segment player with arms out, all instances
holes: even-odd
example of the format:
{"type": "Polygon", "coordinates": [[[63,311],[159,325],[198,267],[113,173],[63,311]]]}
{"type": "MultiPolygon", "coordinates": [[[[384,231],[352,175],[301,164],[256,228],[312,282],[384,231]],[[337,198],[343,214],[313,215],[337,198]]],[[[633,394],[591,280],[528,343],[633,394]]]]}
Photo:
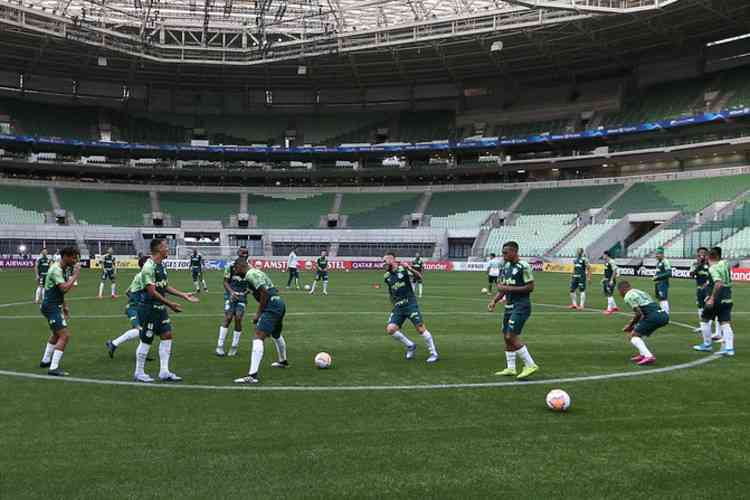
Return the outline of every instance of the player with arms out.
{"type": "Polygon", "coordinates": [[[287,265],[288,271],[288,281],[286,287],[288,290],[292,285],[293,282],[297,290],[301,289],[300,281],[299,268],[299,259],[297,255],[297,248],[293,247],[288,257],[287,265]]]}
{"type": "MultiPolygon", "coordinates": [[[[140,324],[138,320],[138,308],[141,304],[143,300],[143,293],[141,281],[140,271],[134,277],[126,293],[128,300],[125,310],[125,314],[131,324],[131,328],[118,337],[112,340],[108,340],[105,344],[110,358],[113,358],[116,350],[119,346],[128,341],[137,339],[140,335],[140,324]]],[[[138,261],[139,269],[142,269],[144,264],[148,259],[139,254],[138,261]]],[[[146,360],[151,361],[151,357],[146,360]]]]}
{"type": "Polygon", "coordinates": [[[505,263],[501,272],[500,283],[497,287],[497,293],[487,307],[490,312],[494,312],[497,304],[505,299],[505,307],[502,326],[502,332],[504,337],[507,368],[494,374],[501,376],[515,376],[520,380],[526,379],[539,370],[526,346],[520,339],[524,325],[531,315],[531,307],[530,294],[536,289],[531,266],[525,261],[520,260],[518,253],[519,245],[514,241],[510,241],[503,245],[502,252],[505,263]],[[524,364],[523,370],[518,375],[516,368],[516,357],[520,357],[524,364]]]}
{"type": "Polygon", "coordinates": [[[493,293],[492,290],[496,287],[501,273],[502,261],[495,253],[491,253],[489,259],[486,264],[486,267],[488,279],[488,283],[487,294],[489,295],[493,293]]]}
{"type": "Polygon", "coordinates": [[[47,249],[43,248],[38,259],[37,260],[35,266],[35,272],[37,287],[35,291],[35,295],[34,304],[39,304],[43,297],[46,276],[49,270],[51,264],[51,260],[48,256],[47,249]]]}
{"type": "Polygon", "coordinates": [[[189,265],[190,267],[195,293],[201,293],[201,284],[204,292],[208,292],[207,286],[204,277],[204,261],[202,255],[199,254],[197,249],[194,249],[190,259],[189,265]]]}
{"type": "Polygon", "coordinates": [[[588,260],[584,253],[584,248],[578,248],[573,264],[573,273],[570,284],[570,292],[571,304],[568,308],[573,309],[582,310],[585,308],[586,292],[587,285],[591,279],[591,268],[588,260]],[[580,302],[577,303],[577,292],[580,292],[580,302]]]}
{"type": "Polygon", "coordinates": [[[386,331],[393,339],[405,345],[406,351],[405,356],[407,360],[413,359],[417,348],[416,344],[403,334],[401,330],[403,324],[407,319],[411,321],[417,331],[423,338],[430,354],[425,362],[432,363],[439,361],[439,355],[432,335],[424,324],[419,306],[411,283],[410,273],[417,277],[421,277],[420,273],[407,263],[398,263],[394,253],[390,252],[384,255],[385,271],[384,280],[388,289],[393,308],[388,320],[386,331]]]}
{"type": "Polygon", "coordinates": [[[714,318],[720,323],[724,343],[722,349],[717,352],[718,355],[730,357],[735,355],[734,342],[734,334],[731,323],[731,312],[733,307],[731,270],[729,265],[722,257],[722,251],[720,247],[713,247],[708,254],[710,280],[706,292],[702,322],[703,344],[694,346],[695,350],[707,352],[712,352],[710,320],[714,318]]]}
{"type": "Polygon", "coordinates": [[[411,274],[413,280],[413,284],[416,285],[417,294],[419,298],[422,298],[423,292],[424,265],[424,262],[419,252],[417,252],[414,259],[411,263],[411,267],[418,273],[414,274],[411,274]]]}
{"type": "Polygon", "coordinates": [[[44,296],[40,310],[42,315],[46,318],[50,328],[51,334],[46,344],[44,353],[39,368],[48,368],[48,374],[54,376],[68,376],[67,372],[60,368],[60,363],[70,337],[70,333],[67,322],[69,318],[69,310],[64,297],[74,286],[80,275],[80,267],[78,263],[79,253],[75,247],[65,247],[60,252],[60,260],[51,265],[45,277],[44,296]]]}
{"type": "Polygon", "coordinates": [[[98,298],[102,299],[105,282],[106,280],[110,280],[111,284],[111,299],[117,299],[116,290],[116,260],[113,254],[113,249],[108,247],[106,254],[100,259],[99,263],[102,269],[101,279],[99,287],[98,298]]]}
{"type": "Polygon", "coordinates": [[[234,264],[235,272],[240,273],[245,272],[245,279],[251,292],[258,303],[258,308],[253,319],[255,325],[255,338],[252,345],[251,361],[248,376],[233,380],[238,384],[255,384],[259,383],[258,373],[264,353],[264,340],[269,336],[273,338],[278,353],[278,361],[273,363],[271,367],[280,368],[285,368],[289,366],[287,359],[285,339],[282,334],[284,317],[286,312],[286,306],[278,291],[268,276],[259,269],[249,268],[246,261],[238,259],[234,264]]]}
{"type": "Polygon", "coordinates": [[[224,320],[219,329],[219,335],[215,352],[217,356],[222,357],[226,355],[232,357],[236,356],[241,338],[242,334],[242,322],[246,309],[246,299],[249,289],[249,285],[245,278],[247,271],[247,265],[243,266],[238,266],[238,262],[247,264],[245,258],[239,258],[225,270],[224,281],[224,320]],[[225,353],[224,346],[228,332],[228,327],[234,319],[235,325],[230,350],[228,354],[225,353]]]}
{"type": "Polygon", "coordinates": [[[634,311],[634,316],[631,320],[622,330],[630,335],[630,342],[639,352],[630,359],[639,366],[652,364],[657,360],[645,343],[644,337],[649,337],[658,329],[669,324],[669,315],[646,293],[638,289],[634,289],[628,281],[622,280],[617,286],[619,292],[626,302],[634,311]]]}
{"type": "Polygon", "coordinates": [[[656,257],[657,261],[656,272],[653,278],[655,285],[655,294],[661,308],[665,312],[669,315],[670,307],[668,300],[669,284],[669,280],[672,274],[671,263],[665,258],[663,246],[656,249],[656,257]]]}
{"type": "Polygon", "coordinates": [[[316,275],[315,279],[312,284],[309,294],[314,294],[317,282],[322,280],[323,286],[323,294],[327,296],[328,281],[329,273],[328,271],[329,265],[327,257],[327,251],[323,250],[320,256],[316,260],[315,267],[316,265],[316,275]]]}
{"type": "Polygon", "coordinates": [[[614,293],[617,279],[619,276],[618,268],[614,260],[609,252],[605,251],[603,255],[605,263],[604,266],[604,277],[602,280],[603,293],[607,299],[607,307],[603,314],[610,315],[620,311],[614,299],[614,293]]]}
{"type": "Polygon", "coordinates": [[[136,363],[134,375],[134,381],[148,383],[155,380],[144,372],[145,364],[154,336],[160,336],[159,352],[160,364],[159,379],[163,381],[180,382],[181,378],[169,370],[173,335],[171,322],[166,308],[178,313],[182,311],[180,305],[169,300],[166,295],[177,296],[189,302],[197,303],[198,299],[191,294],[179,291],[169,285],[164,262],[168,255],[170,249],[164,239],[153,239],[150,243],[151,258],[145,263],[140,273],[140,289],[142,293],[142,301],[138,307],[138,319],[140,342],[136,352],[136,363]]]}

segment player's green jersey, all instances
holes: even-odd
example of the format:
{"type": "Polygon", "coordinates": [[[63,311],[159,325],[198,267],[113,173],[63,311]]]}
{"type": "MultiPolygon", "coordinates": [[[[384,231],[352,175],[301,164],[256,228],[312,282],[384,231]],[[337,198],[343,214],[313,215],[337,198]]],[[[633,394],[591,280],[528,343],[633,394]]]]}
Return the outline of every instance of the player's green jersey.
{"type": "Polygon", "coordinates": [[[721,281],[722,285],[715,303],[722,303],[727,304],[732,303],[732,283],[731,270],[729,265],[726,261],[722,260],[710,266],[709,271],[712,282],[710,293],[712,293],[716,282],[721,281]]]}
{"type": "Polygon", "coordinates": [[[265,289],[270,297],[278,296],[278,291],[267,274],[260,270],[252,268],[247,271],[247,272],[244,278],[248,285],[250,291],[253,295],[256,301],[260,302],[260,290],[265,289]]]}
{"type": "Polygon", "coordinates": [[[609,282],[613,280],[616,276],[618,269],[616,263],[612,260],[607,260],[604,265],[604,276],[606,281],[609,282]]]}
{"type": "Polygon", "coordinates": [[[154,262],[153,259],[149,259],[144,265],[140,273],[140,281],[139,285],[143,295],[142,300],[144,304],[160,308],[166,307],[162,303],[148,294],[147,289],[148,285],[154,285],[156,289],[162,296],[166,296],[166,291],[169,286],[166,270],[163,264],[154,262]]]}
{"type": "Polygon", "coordinates": [[[587,279],[587,271],[589,264],[588,260],[585,256],[575,257],[573,264],[573,277],[575,277],[583,280],[587,279]]]}
{"type": "Polygon", "coordinates": [[[323,271],[327,270],[328,266],[328,261],[327,257],[322,257],[322,256],[317,258],[316,263],[318,271],[323,271]]]}
{"type": "MultiPolygon", "coordinates": [[[[531,266],[525,261],[520,260],[516,262],[505,261],[501,273],[502,284],[509,286],[516,286],[520,287],[534,281],[534,279],[531,266]]],[[[530,293],[507,292],[505,296],[506,300],[506,307],[512,307],[516,305],[530,304],[530,293]]]]}
{"type": "Polygon", "coordinates": [[[201,255],[191,255],[190,260],[190,267],[191,271],[196,272],[201,272],[203,267],[203,259],[201,255]]]}
{"type": "Polygon", "coordinates": [[[708,284],[711,279],[709,268],[709,264],[705,261],[697,261],[692,264],[690,271],[690,275],[695,279],[696,285],[698,288],[702,288],[708,284]]]}
{"type": "Polygon", "coordinates": [[[130,304],[138,304],[143,302],[143,297],[144,291],[142,287],[141,277],[141,273],[139,271],[134,277],[131,283],[126,292],[130,304]]]}
{"type": "Polygon", "coordinates": [[[662,259],[661,261],[657,261],[656,272],[654,277],[654,281],[661,281],[668,282],[672,274],[672,270],[671,263],[666,259],[662,259]]]}
{"type": "Polygon", "coordinates": [[[102,259],[101,264],[102,268],[106,271],[113,271],[115,268],[115,258],[114,256],[106,253],[102,259]]]}
{"type": "Polygon", "coordinates": [[[640,309],[644,317],[648,317],[653,314],[659,311],[659,307],[656,303],[647,293],[637,289],[630,289],[625,295],[624,299],[627,304],[634,309],[640,309]]]}
{"type": "Polygon", "coordinates": [[[398,306],[418,303],[417,301],[407,269],[399,264],[394,270],[390,270],[384,274],[384,280],[388,288],[390,298],[393,305],[398,306]]]}
{"type": "Polygon", "coordinates": [[[39,276],[44,276],[48,273],[51,263],[51,262],[48,256],[41,256],[37,259],[36,266],[36,271],[39,276]]]}
{"type": "Polygon", "coordinates": [[[423,260],[421,257],[417,257],[412,261],[411,265],[417,272],[421,273],[423,272],[424,264],[423,260]]]}
{"type": "Polygon", "coordinates": [[[67,282],[66,281],[63,270],[59,263],[52,263],[45,278],[44,286],[45,292],[42,307],[60,306],[64,301],[64,294],[57,285],[67,282]]]}
{"type": "MultiPolygon", "coordinates": [[[[247,281],[246,276],[238,273],[234,271],[234,265],[230,265],[229,267],[225,268],[224,279],[228,282],[229,286],[233,291],[244,295],[248,293],[250,288],[249,282],[247,281]]],[[[229,300],[231,297],[229,293],[225,289],[225,300],[229,300]]]]}

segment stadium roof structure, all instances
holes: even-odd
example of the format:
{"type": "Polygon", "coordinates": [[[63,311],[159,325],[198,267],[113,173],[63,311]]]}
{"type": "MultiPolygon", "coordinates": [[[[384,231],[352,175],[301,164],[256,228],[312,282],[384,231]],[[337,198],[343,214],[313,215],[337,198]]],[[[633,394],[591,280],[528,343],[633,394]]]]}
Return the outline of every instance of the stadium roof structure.
{"type": "Polygon", "coordinates": [[[271,87],[280,76],[290,85],[300,85],[298,66],[305,66],[306,86],[331,85],[336,79],[354,82],[356,86],[446,81],[529,72],[572,76],[583,67],[631,67],[634,55],[646,50],[692,51],[709,40],[749,31],[750,3],[743,0],[253,0],[0,0],[0,64],[4,67],[44,73],[65,66],[81,68],[74,60],[100,55],[110,56],[112,75],[122,81],[123,68],[130,79],[143,69],[153,71],[153,79],[175,78],[174,65],[200,81],[217,77],[211,67],[221,66],[222,82],[262,83],[271,87]]]}

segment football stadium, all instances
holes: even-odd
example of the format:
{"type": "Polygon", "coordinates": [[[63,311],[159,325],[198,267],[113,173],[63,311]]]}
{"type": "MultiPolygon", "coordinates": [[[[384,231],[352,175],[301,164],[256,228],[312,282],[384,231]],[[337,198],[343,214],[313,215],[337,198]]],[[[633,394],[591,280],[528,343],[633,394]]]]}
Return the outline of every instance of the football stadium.
{"type": "Polygon", "coordinates": [[[746,498],[750,497],[750,361],[744,338],[750,326],[750,1],[729,0],[0,0],[0,499],[281,498],[746,498]]]}

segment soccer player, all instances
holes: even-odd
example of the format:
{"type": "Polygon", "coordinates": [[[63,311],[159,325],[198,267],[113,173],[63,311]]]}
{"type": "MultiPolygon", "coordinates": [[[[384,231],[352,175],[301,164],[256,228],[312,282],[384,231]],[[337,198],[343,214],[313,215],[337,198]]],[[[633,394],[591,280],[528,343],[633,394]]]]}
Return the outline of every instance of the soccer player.
{"type": "Polygon", "coordinates": [[[297,248],[292,248],[292,249],[289,255],[287,264],[289,277],[286,287],[287,289],[291,287],[293,282],[298,290],[301,289],[300,281],[299,268],[298,270],[299,263],[299,259],[296,253],[297,248]]]}
{"type": "Polygon", "coordinates": [[[237,269],[237,262],[246,263],[246,259],[238,258],[236,262],[226,268],[224,278],[224,320],[219,329],[219,335],[215,352],[217,356],[222,357],[226,355],[232,357],[236,356],[241,338],[242,334],[242,322],[246,308],[246,297],[249,290],[249,285],[245,277],[247,273],[247,266],[237,269]],[[224,346],[228,332],[228,328],[234,318],[235,325],[230,350],[228,354],[225,353],[224,346]]]}
{"type": "Polygon", "coordinates": [[[722,259],[722,251],[720,247],[713,247],[708,254],[710,279],[704,306],[704,312],[702,320],[703,344],[694,346],[695,350],[708,352],[712,351],[710,320],[716,317],[720,323],[724,342],[722,349],[716,353],[720,356],[735,356],[734,341],[734,334],[731,324],[731,311],[733,306],[731,270],[728,263],[722,259]]]}
{"type": "Polygon", "coordinates": [[[603,314],[610,315],[619,311],[614,298],[614,292],[616,285],[616,281],[619,275],[618,268],[611,255],[608,251],[605,251],[603,255],[605,260],[604,269],[604,277],[602,281],[602,285],[604,294],[607,299],[607,307],[603,314]]]}
{"type": "Polygon", "coordinates": [[[668,300],[669,282],[672,273],[671,264],[665,257],[663,247],[659,247],[656,251],[657,266],[656,273],[652,280],[655,282],[655,294],[660,306],[662,310],[669,314],[670,308],[668,300]]]}
{"type": "Polygon", "coordinates": [[[578,248],[573,264],[574,269],[570,284],[570,290],[571,304],[568,308],[573,309],[582,310],[585,308],[586,292],[587,285],[591,279],[591,268],[588,260],[584,253],[584,248],[578,248]],[[577,291],[580,292],[580,302],[577,304],[577,291]]]}
{"type": "Polygon", "coordinates": [[[414,283],[418,292],[418,297],[422,299],[423,291],[424,262],[419,252],[417,252],[414,259],[411,263],[411,267],[418,273],[416,274],[411,274],[414,283]]]}
{"type": "MultiPolygon", "coordinates": [[[[141,288],[141,277],[139,271],[135,276],[131,282],[130,286],[126,292],[128,298],[128,302],[126,306],[125,313],[131,324],[131,328],[118,337],[105,343],[110,358],[113,358],[117,348],[125,342],[139,338],[140,332],[140,324],[138,320],[138,308],[143,300],[143,291],[141,288]]],[[[139,269],[142,269],[144,264],[148,259],[139,255],[138,263],[139,269]]],[[[151,357],[146,360],[151,361],[151,357]]]]}
{"type": "Polygon", "coordinates": [[[402,343],[406,348],[405,356],[407,360],[413,359],[417,348],[416,344],[403,334],[401,330],[403,324],[407,319],[411,321],[417,331],[423,338],[430,354],[426,361],[428,363],[436,363],[440,358],[432,335],[424,324],[419,306],[414,292],[409,273],[420,278],[420,273],[407,263],[398,263],[394,253],[390,252],[384,255],[384,262],[386,270],[384,277],[393,306],[385,331],[395,340],[402,343]]]}
{"type": "Polygon", "coordinates": [[[140,342],[136,352],[136,363],[134,375],[134,381],[148,383],[155,380],[143,371],[154,335],[160,337],[159,351],[160,365],[159,379],[163,381],[180,382],[181,378],[169,370],[169,365],[173,337],[172,328],[167,308],[177,313],[181,312],[181,306],[167,298],[168,294],[180,297],[189,302],[195,303],[199,300],[191,294],[179,291],[169,285],[166,270],[163,263],[169,252],[169,248],[165,240],[156,238],[150,241],[151,257],[144,265],[140,273],[140,281],[139,285],[142,292],[142,301],[138,307],[138,318],[140,342]]]}
{"type": "Polygon", "coordinates": [[[43,248],[39,257],[36,262],[35,271],[37,286],[35,293],[35,298],[34,303],[37,304],[42,300],[45,284],[45,280],[51,264],[51,261],[48,256],[47,249],[43,248]]]}
{"type": "Polygon", "coordinates": [[[516,376],[520,381],[527,378],[538,371],[539,367],[534,361],[526,346],[520,339],[524,325],[531,315],[531,307],[530,294],[535,290],[535,285],[531,266],[525,261],[521,261],[518,253],[519,245],[514,241],[510,241],[503,244],[502,252],[504,263],[501,273],[501,282],[497,287],[497,293],[488,306],[490,313],[495,310],[497,304],[505,299],[505,305],[502,329],[505,345],[507,368],[494,374],[501,376],[516,376]],[[517,356],[524,362],[524,369],[517,375],[516,364],[517,356]]]}
{"type": "Polygon", "coordinates": [[[316,260],[316,277],[312,284],[309,294],[314,294],[317,282],[322,280],[323,284],[323,294],[327,296],[328,280],[328,270],[329,264],[327,258],[327,253],[324,249],[316,260]]]}
{"type": "Polygon", "coordinates": [[[493,294],[492,289],[497,286],[497,283],[501,273],[502,261],[495,253],[491,253],[489,259],[486,264],[486,268],[488,277],[488,288],[487,295],[493,294]]]}
{"type": "Polygon", "coordinates": [[[52,264],[46,274],[44,286],[44,296],[40,310],[47,321],[51,330],[51,334],[46,344],[44,353],[39,368],[48,368],[48,374],[54,376],[68,376],[67,372],[60,368],[60,363],[70,336],[67,322],[69,318],[69,310],[65,300],[65,294],[73,288],[80,275],[80,267],[78,263],[79,253],[78,249],[74,247],[65,247],[60,252],[60,261],[52,264]],[[64,277],[65,271],[69,272],[69,278],[64,277]]]}
{"type": "Polygon", "coordinates": [[[203,292],[208,292],[207,286],[203,275],[204,267],[204,263],[202,255],[199,254],[197,249],[194,249],[190,259],[190,266],[192,277],[192,279],[196,293],[200,293],[202,284],[203,292]]]}
{"type": "MultiPolygon", "coordinates": [[[[695,331],[699,333],[703,333],[703,317],[705,300],[708,296],[713,285],[709,271],[708,250],[706,247],[701,247],[697,250],[696,261],[691,265],[690,272],[690,276],[694,278],[696,283],[696,300],[700,325],[695,331]]],[[[715,325],[715,332],[711,339],[717,342],[722,340],[720,322],[715,317],[708,320],[709,325],[713,321],[715,325]]]]}
{"type": "Polygon", "coordinates": [[[102,299],[105,282],[107,280],[111,280],[111,299],[117,299],[116,290],[116,260],[113,254],[113,249],[109,247],[106,253],[99,262],[102,269],[101,279],[99,287],[98,298],[102,299]]]}
{"type": "Polygon", "coordinates": [[[638,354],[630,359],[639,366],[652,364],[657,360],[645,344],[644,337],[648,337],[658,329],[669,323],[669,316],[667,312],[660,308],[648,294],[640,290],[634,289],[628,281],[622,280],[617,286],[619,292],[626,302],[634,311],[634,316],[628,324],[622,330],[630,334],[630,343],[638,350],[638,354]]]}
{"type": "Polygon", "coordinates": [[[253,343],[250,366],[248,376],[233,380],[238,384],[259,384],[258,372],[264,353],[264,340],[269,336],[273,338],[278,353],[278,361],[273,363],[271,367],[280,368],[288,368],[285,339],[282,334],[283,328],[283,321],[286,311],[286,306],[278,291],[268,276],[259,269],[249,268],[245,261],[239,259],[234,263],[236,273],[246,272],[245,277],[250,291],[258,303],[258,308],[253,319],[255,326],[255,337],[253,343]]]}

